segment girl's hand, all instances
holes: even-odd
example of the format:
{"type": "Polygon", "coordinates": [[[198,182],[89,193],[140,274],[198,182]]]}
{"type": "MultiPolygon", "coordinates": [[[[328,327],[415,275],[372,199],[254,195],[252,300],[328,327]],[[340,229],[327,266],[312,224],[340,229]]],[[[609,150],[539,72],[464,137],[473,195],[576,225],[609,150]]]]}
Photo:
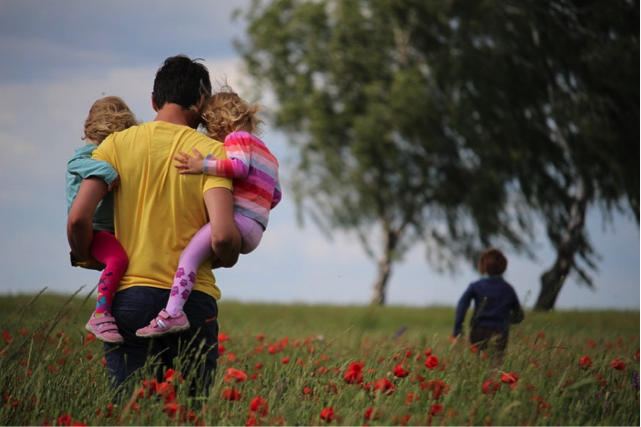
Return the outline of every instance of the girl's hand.
{"type": "Polygon", "coordinates": [[[109,184],[108,185],[108,191],[111,191],[119,187],[120,183],[120,177],[119,175],[109,184]]]}
{"type": "Polygon", "coordinates": [[[189,156],[189,155],[181,150],[179,151],[179,155],[174,156],[174,159],[181,163],[174,164],[175,168],[182,169],[178,172],[181,174],[203,174],[203,169],[204,159],[198,150],[192,149],[194,157],[189,156]]]}

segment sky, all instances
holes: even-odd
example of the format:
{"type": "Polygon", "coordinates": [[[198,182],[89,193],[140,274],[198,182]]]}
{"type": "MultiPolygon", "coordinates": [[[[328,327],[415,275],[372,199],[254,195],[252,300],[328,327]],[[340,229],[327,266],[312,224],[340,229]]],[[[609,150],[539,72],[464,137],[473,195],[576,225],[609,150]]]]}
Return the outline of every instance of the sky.
{"type": "MultiPolygon", "coordinates": [[[[46,287],[48,293],[70,294],[85,286],[80,292],[86,296],[97,282],[99,273],[70,267],[66,229],[65,173],[68,160],[82,143],[83,124],[91,104],[100,97],[113,94],[124,99],[143,123],[154,119],[150,96],[155,73],[166,57],[181,54],[203,59],[214,82],[228,81],[244,98],[268,104],[268,99],[253,99],[252,83],[243,72],[241,60],[231,41],[243,37],[244,21],[231,19],[233,9],[247,6],[250,1],[206,0],[167,1],[155,0],[92,2],[81,0],[59,0],[53,3],[31,0],[0,0],[0,141],[3,153],[0,157],[0,267],[4,277],[0,282],[0,294],[33,294],[46,287]]],[[[296,208],[287,193],[293,150],[282,135],[267,122],[262,137],[280,161],[284,200],[271,214],[269,226],[257,251],[241,257],[236,267],[215,272],[225,301],[355,305],[370,303],[377,264],[366,256],[353,235],[337,234],[330,239],[309,220],[302,226],[296,221],[296,208]]],[[[574,277],[568,277],[557,301],[556,309],[606,309],[639,310],[640,292],[640,242],[638,225],[631,215],[614,215],[612,224],[604,221],[599,209],[591,208],[587,222],[590,238],[601,257],[594,277],[594,290],[579,285],[574,277]]],[[[479,276],[468,263],[453,273],[438,273],[425,262],[425,248],[417,244],[394,268],[388,287],[388,304],[420,307],[455,306],[461,294],[479,276]]],[[[505,250],[509,263],[505,278],[512,284],[526,309],[534,306],[540,287],[540,275],[553,263],[555,255],[542,233],[534,245],[535,260],[505,250]]]]}

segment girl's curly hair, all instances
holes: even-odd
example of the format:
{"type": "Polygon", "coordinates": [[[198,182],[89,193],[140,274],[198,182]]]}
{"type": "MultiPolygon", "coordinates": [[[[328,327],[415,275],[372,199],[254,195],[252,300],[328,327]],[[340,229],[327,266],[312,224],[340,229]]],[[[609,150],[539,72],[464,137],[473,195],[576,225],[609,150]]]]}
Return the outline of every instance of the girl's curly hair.
{"type": "Polygon", "coordinates": [[[489,248],[482,253],[478,263],[478,268],[481,274],[486,274],[490,276],[495,276],[502,275],[506,270],[508,261],[504,254],[500,250],[493,248],[489,248]]]}
{"type": "Polygon", "coordinates": [[[94,102],[90,110],[84,126],[85,134],[82,138],[83,140],[87,139],[99,144],[108,136],[113,133],[124,130],[128,128],[139,124],[134,114],[127,105],[121,98],[114,96],[107,96],[94,102]]]}
{"type": "Polygon", "coordinates": [[[264,122],[257,117],[261,107],[257,104],[250,104],[245,101],[226,84],[216,93],[207,99],[201,109],[201,116],[208,136],[219,141],[224,141],[227,135],[236,131],[245,131],[257,135],[260,133],[260,125],[264,122]]]}

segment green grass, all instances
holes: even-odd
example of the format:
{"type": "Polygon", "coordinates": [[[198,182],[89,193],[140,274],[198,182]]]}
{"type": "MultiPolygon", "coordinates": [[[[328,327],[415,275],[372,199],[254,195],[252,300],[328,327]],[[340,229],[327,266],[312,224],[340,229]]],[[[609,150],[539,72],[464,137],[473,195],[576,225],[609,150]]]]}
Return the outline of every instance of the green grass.
{"type": "MultiPolygon", "coordinates": [[[[550,313],[526,313],[525,322],[512,328],[507,356],[501,366],[492,366],[489,359],[472,352],[465,340],[450,341],[454,310],[447,307],[349,307],[297,305],[243,304],[224,300],[219,303],[221,332],[227,335],[215,384],[207,401],[190,401],[180,384],[175,384],[175,402],[148,390],[144,397],[133,396],[126,405],[112,406],[100,343],[87,337],[84,325],[93,309],[94,295],[83,289],[76,297],[53,295],[0,297],[0,388],[5,396],[0,412],[0,425],[86,424],[103,425],[311,425],[639,425],[639,312],[595,311],[566,311],[550,313]],[[347,384],[343,377],[351,363],[362,362],[362,384],[347,384]],[[269,410],[250,418],[250,403],[256,396],[266,400],[269,410]],[[248,374],[247,381],[227,383],[224,378],[230,367],[248,374]],[[390,395],[374,391],[377,380],[388,379],[395,389],[390,395]],[[512,372],[520,377],[515,388],[501,382],[502,373],[512,372]],[[427,349],[440,360],[434,371],[425,366],[427,349]],[[483,394],[482,384],[490,380],[500,384],[495,394],[483,394]],[[224,391],[233,388],[240,396],[239,400],[224,399],[224,391]],[[588,370],[579,365],[579,359],[586,355],[594,362],[588,370]],[[615,370],[610,363],[617,357],[627,365],[624,370],[615,370]],[[393,373],[399,364],[410,374],[400,379],[393,373]],[[321,419],[322,410],[333,407],[334,419],[321,419]],[[378,416],[364,417],[368,409],[378,416]],[[441,394],[435,394],[437,384],[441,384],[441,394]]],[[[143,374],[131,381],[136,389],[143,387],[143,374]]]]}

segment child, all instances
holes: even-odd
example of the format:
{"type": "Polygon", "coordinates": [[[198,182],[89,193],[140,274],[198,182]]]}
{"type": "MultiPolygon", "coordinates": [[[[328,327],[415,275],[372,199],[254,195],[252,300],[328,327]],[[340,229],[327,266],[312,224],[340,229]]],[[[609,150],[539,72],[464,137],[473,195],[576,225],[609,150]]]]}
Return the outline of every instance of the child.
{"type": "MultiPolygon", "coordinates": [[[[257,116],[259,109],[258,105],[249,105],[227,86],[227,91],[217,93],[208,99],[202,109],[202,116],[209,136],[224,143],[229,160],[221,160],[209,155],[204,159],[196,149],[193,157],[180,150],[180,156],[173,157],[181,163],[174,165],[182,174],[197,174],[204,173],[234,179],[234,212],[235,222],[242,238],[241,254],[248,254],[257,247],[268,224],[269,213],[280,201],[282,196],[278,175],[279,163],[262,140],[255,135],[261,122],[257,116]]],[[[212,255],[210,223],[196,233],[181,255],[167,306],[159,314],[147,327],[139,329],[135,334],[140,337],[153,337],[189,329],[189,322],[182,309],[195,283],[198,266],[206,259],[212,255]]]]}
{"type": "MultiPolygon", "coordinates": [[[[90,250],[93,259],[105,265],[99,282],[96,308],[89,321],[86,325],[86,329],[102,341],[115,344],[121,344],[123,339],[119,332],[114,319],[110,313],[112,301],[120,280],[128,265],[128,259],[124,250],[114,235],[113,194],[109,192],[98,205],[93,218],[93,236],[90,250]]],[[[121,131],[138,124],[133,113],[120,97],[108,96],[98,100],[92,105],[85,123],[83,140],[88,141],[84,146],[76,149],[74,155],[67,165],[66,186],[68,213],[84,178],[93,177],[102,178],[108,185],[110,191],[119,185],[118,173],[106,162],[91,159],[92,153],[105,138],[114,132],[121,131]]],[[[90,267],[93,261],[77,262],[71,253],[71,266],[90,267]]]]}
{"type": "Polygon", "coordinates": [[[474,310],[471,320],[470,343],[485,351],[492,336],[498,338],[496,345],[497,355],[496,359],[500,362],[507,346],[510,323],[520,323],[524,317],[523,311],[513,287],[502,278],[507,266],[507,260],[503,253],[497,249],[491,248],[483,252],[478,263],[478,268],[483,277],[479,280],[471,284],[461,297],[457,305],[453,337],[456,337],[461,334],[463,321],[472,299],[474,300],[474,310]]]}

